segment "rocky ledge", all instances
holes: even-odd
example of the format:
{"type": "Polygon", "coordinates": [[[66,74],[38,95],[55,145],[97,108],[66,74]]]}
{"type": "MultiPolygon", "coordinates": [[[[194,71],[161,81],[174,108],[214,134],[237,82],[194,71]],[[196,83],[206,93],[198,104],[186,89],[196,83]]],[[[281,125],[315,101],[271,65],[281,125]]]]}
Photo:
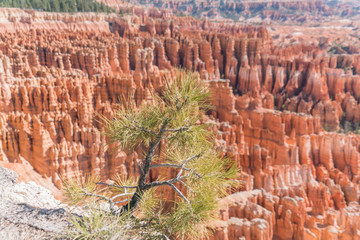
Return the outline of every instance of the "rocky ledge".
{"type": "Polygon", "coordinates": [[[61,239],[61,234],[68,224],[66,216],[66,212],[61,203],[52,196],[50,191],[45,188],[38,185],[33,182],[23,183],[25,182],[17,183],[18,175],[12,170],[4,168],[0,168],[0,239],[5,239],[10,240],[14,239],[19,240],[28,240],[57,239],[61,239]]]}

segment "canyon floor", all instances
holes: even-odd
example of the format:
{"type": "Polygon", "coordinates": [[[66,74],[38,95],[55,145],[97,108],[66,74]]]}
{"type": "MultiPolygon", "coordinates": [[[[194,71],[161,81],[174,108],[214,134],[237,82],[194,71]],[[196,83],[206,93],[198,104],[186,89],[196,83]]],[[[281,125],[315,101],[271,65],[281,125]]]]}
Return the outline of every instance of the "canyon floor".
{"type": "MultiPolygon", "coordinates": [[[[214,227],[213,239],[314,239],[360,239],[360,19],[359,8],[356,1],[255,1],[227,2],[222,8],[210,8],[218,1],[202,1],[194,6],[187,1],[158,0],[152,5],[145,1],[132,4],[122,1],[102,1],[117,10],[122,14],[82,13],[67,14],[5,8],[0,8],[0,167],[13,169],[19,176],[19,182],[31,181],[50,190],[57,199],[62,200],[60,176],[67,178],[89,174],[100,174],[105,180],[117,173],[136,176],[141,156],[138,152],[113,152],[102,133],[103,127],[97,120],[97,113],[110,117],[120,105],[119,97],[132,97],[135,106],[151,99],[151,91],[161,91],[167,78],[179,67],[196,70],[212,90],[212,104],[216,107],[205,116],[216,134],[217,146],[223,149],[225,155],[234,159],[240,168],[243,187],[229,196],[219,201],[219,218],[210,224],[214,227]],[[224,18],[222,14],[229,11],[240,16],[235,18],[224,18]]],[[[174,199],[175,193],[169,190],[163,192],[170,199],[174,199]]],[[[158,178],[155,171],[151,178],[158,178]]]]}

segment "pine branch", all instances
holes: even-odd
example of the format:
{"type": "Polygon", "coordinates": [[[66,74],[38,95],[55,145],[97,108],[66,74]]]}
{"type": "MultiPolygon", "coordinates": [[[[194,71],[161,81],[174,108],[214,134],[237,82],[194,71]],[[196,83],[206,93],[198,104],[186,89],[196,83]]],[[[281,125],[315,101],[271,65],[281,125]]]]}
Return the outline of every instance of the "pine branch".
{"type": "Polygon", "coordinates": [[[97,194],[87,192],[87,189],[83,189],[84,193],[84,195],[89,196],[96,197],[102,200],[109,202],[110,207],[110,211],[113,212],[114,212],[115,203],[114,205],[113,199],[97,194]]]}
{"type": "Polygon", "coordinates": [[[174,184],[170,183],[166,184],[170,186],[181,196],[179,197],[182,197],[188,205],[190,205],[190,201],[183,195],[181,191],[177,188],[176,187],[174,184]]]}
{"type": "Polygon", "coordinates": [[[189,174],[187,174],[182,176],[176,176],[178,177],[169,180],[163,181],[156,181],[145,185],[144,190],[147,190],[154,187],[163,186],[167,185],[172,187],[188,204],[190,203],[186,197],[182,194],[180,190],[175,187],[174,183],[177,182],[181,183],[182,184],[189,189],[191,191],[193,190],[186,185],[182,180],[189,176],[189,174]]]}
{"type": "Polygon", "coordinates": [[[191,191],[193,191],[186,183],[181,180],[189,176],[189,174],[184,174],[186,175],[181,176],[184,170],[193,172],[199,176],[200,178],[201,176],[200,175],[196,173],[193,169],[186,168],[185,166],[189,161],[193,159],[198,158],[202,155],[198,154],[184,160],[181,165],[175,164],[159,164],[151,166],[150,165],[150,170],[151,168],[162,167],[169,167],[180,168],[180,170],[176,177],[172,179],[164,181],[156,181],[145,185],[144,190],[146,190],[154,187],[167,185],[173,188],[187,203],[188,204],[190,204],[189,200],[183,195],[179,189],[175,187],[174,182],[178,182],[182,184],[191,191]]]}
{"type": "MultiPolygon", "coordinates": [[[[181,165],[175,164],[165,163],[163,164],[157,164],[150,166],[150,169],[161,167],[170,167],[177,168],[181,168],[183,167],[181,165]]],[[[183,169],[187,171],[191,171],[191,169],[184,167],[183,168],[183,169]]]]}
{"type": "Polygon", "coordinates": [[[182,127],[171,129],[167,129],[166,132],[183,132],[188,130],[192,128],[192,126],[188,126],[186,127],[182,127]]]}
{"type": "MultiPolygon", "coordinates": [[[[83,189],[84,195],[98,198],[98,200],[103,200],[108,202],[110,206],[110,211],[113,212],[114,212],[115,204],[117,204],[129,201],[129,199],[127,199],[119,201],[113,201],[117,198],[121,197],[130,196],[134,195],[134,193],[127,193],[127,188],[125,188],[125,193],[118,194],[110,198],[109,198],[105,196],[93,193],[90,193],[86,190],[88,189],[83,189]]],[[[108,185],[107,183],[106,185],[108,185]]],[[[114,186],[116,186],[115,184],[114,186]]]]}
{"type": "Polygon", "coordinates": [[[157,164],[150,166],[150,169],[154,168],[163,167],[168,167],[179,168],[181,169],[178,175],[179,176],[181,175],[183,170],[193,172],[197,177],[201,178],[201,175],[197,173],[196,173],[194,169],[190,169],[186,167],[185,166],[186,163],[195,158],[201,157],[200,156],[200,154],[197,154],[197,155],[187,158],[189,159],[184,160],[182,164],[181,165],[177,164],[164,163],[162,164],[157,164]]]}
{"type": "Polygon", "coordinates": [[[183,171],[188,169],[189,171],[193,172],[200,177],[201,177],[200,174],[197,173],[192,169],[185,168],[184,165],[194,158],[196,158],[200,157],[200,154],[197,154],[184,160],[182,164],[181,165],[171,164],[162,164],[154,165],[152,166],[158,167],[174,165],[176,167],[181,168],[181,169],[175,178],[169,180],[163,181],[156,181],[145,185],[145,189],[148,189],[153,187],[166,185],[178,182],[182,183],[182,181],[181,180],[189,176],[189,174],[186,174],[182,176],[181,175],[183,171]]]}
{"type": "Polygon", "coordinates": [[[191,187],[187,185],[189,184],[187,184],[181,180],[177,181],[179,182],[185,186],[185,187],[189,189],[190,192],[194,193],[195,191],[190,188],[191,187]]]}
{"type": "Polygon", "coordinates": [[[131,194],[131,197],[134,193],[135,192],[129,193],[125,193],[127,192],[120,194],[118,194],[110,198],[111,201],[113,201],[117,198],[126,196],[130,196],[131,194]]]}
{"type": "Polygon", "coordinates": [[[98,194],[90,193],[86,190],[88,189],[83,189],[84,193],[84,195],[89,196],[96,197],[102,200],[104,200],[109,202],[112,200],[109,198],[98,194]]]}
{"type": "Polygon", "coordinates": [[[145,190],[155,187],[167,185],[170,183],[171,184],[176,182],[180,179],[180,180],[184,178],[187,175],[185,175],[183,176],[179,178],[178,179],[178,177],[168,180],[162,181],[156,181],[146,184],[144,188],[145,190]]]}
{"type": "Polygon", "coordinates": [[[181,168],[177,176],[177,178],[180,177],[184,169],[185,164],[191,160],[197,158],[201,157],[200,156],[200,154],[197,154],[197,155],[187,158],[189,159],[184,160],[181,166],[181,168]]]}
{"type": "Polygon", "coordinates": [[[144,160],[144,162],[143,175],[142,173],[139,180],[139,184],[138,184],[140,188],[145,185],[146,180],[148,173],[150,169],[152,159],[154,155],[156,149],[160,142],[168,124],[168,120],[169,119],[165,118],[160,129],[158,134],[156,135],[156,139],[151,143],[147,154],[144,160]]]}
{"type": "MultiPolygon", "coordinates": [[[[176,182],[183,183],[186,188],[187,186],[181,179],[185,178],[189,175],[185,175],[181,177],[177,177],[166,181],[154,182],[150,183],[146,185],[145,184],[144,190],[150,189],[150,188],[154,187],[163,186],[167,185],[173,188],[180,196],[181,197],[186,201],[186,203],[190,205],[190,202],[181,192],[174,184],[176,182]]],[[[191,188],[190,190],[192,191],[191,188]]]]}
{"type": "Polygon", "coordinates": [[[137,186],[123,186],[111,184],[106,183],[102,182],[97,182],[96,184],[109,186],[118,188],[131,189],[135,189],[139,187],[137,186]]]}
{"type": "MultiPolygon", "coordinates": [[[[173,183],[178,182],[182,184],[191,191],[193,190],[184,182],[181,180],[189,176],[189,174],[184,174],[186,175],[181,176],[184,170],[187,171],[193,172],[201,177],[200,175],[196,173],[193,169],[186,168],[185,165],[191,160],[200,157],[200,153],[184,160],[181,165],[175,164],[164,164],[150,165],[152,157],[150,158],[148,162],[145,161],[148,171],[153,168],[160,167],[171,167],[180,168],[180,170],[176,177],[172,179],[166,181],[154,182],[147,184],[142,185],[142,189],[139,190],[140,180],[139,181],[139,186],[122,186],[100,182],[95,183],[98,184],[125,189],[124,190],[124,193],[118,194],[110,198],[101,195],[89,193],[84,189],[85,194],[88,196],[93,196],[109,202],[111,211],[114,209],[114,205],[120,203],[129,202],[129,199],[118,201],[114,201],[116,198],[128,196],[132,196],[130,202],[141,193],[138,191],[145,191],[153,187],[167,185],[173,188],[177,193],[181,197],[189,204],[191,203],[189,201],[173,183]],[[126,191],[129,189],[137,189],[137,191],[129,193],[126,191]]],[[[154,149],[155,150],[160,140],[162,135],[165,131],[166,124],[163,124],[157,136],[157,140],[152,146],[149,150],[147,157],[155,152],[150,150],[154,149]]]]}
{"type": "Polygon", "coordinates": [[[125,128],[135,131],[135,130],[139,130],[144,132],[152,134],[154,136],[156,136],[156,133],[153,131],[140,126],[134,126],[136,127],[128,126],[124,126],[125,128]]]}
{"type": "Polygon", "coordinates": [[[134,124],[137,129],[147,133],[153,134],[151,135],[156,136],[158,135],[153,131],[142,126],[137,125],[138,123],[134,121],[133,122],[134,124]]]}
{"type": "Polygon", "coordinates": [[[146,180],[150,170],[151,162],[155,153],[155,151],[162,139],[162,137],[164,133],[169,122],[167,117],[165,117],[164,121],[163,121],[160,129],[155,139],[149,144],[149,148],[146,156],[144,160],[144,166],[138,182],[138,187],[136,191],[127,205],[122,208],[121,212],[130,210],[135,209],[137,206],[142,197],[143,191],[147,190],[146,189],[146,180]]]}
{"type": "Polygon", "coordinates": [[[126,202],[127,202],[131,199],[127,199],[123,200],[114,202],[114,204],[118,204],[126,202]]]}

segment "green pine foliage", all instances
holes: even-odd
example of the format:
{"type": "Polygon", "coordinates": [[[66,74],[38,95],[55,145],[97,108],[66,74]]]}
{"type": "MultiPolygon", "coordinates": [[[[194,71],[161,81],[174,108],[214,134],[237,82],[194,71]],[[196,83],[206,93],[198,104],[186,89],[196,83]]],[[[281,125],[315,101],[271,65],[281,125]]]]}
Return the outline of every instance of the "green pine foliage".
{"type": "Polygon", "coordinates": [[[166,81],[166,85],[159,94],[153,94],[153,101],[144,103],[137,107],[133,106],[134,101],[129,100],[118,109],[112,118],[100,117],[110,144],[117,145],[121,150],[143,152],[142,161],[139,166],[139,177],[122,178],[121,173],[112,179],[112,184],[98,182],[97,178],[93,177],[84,182],[74,181],[64,183],[69,198],[75,203],[91,199],[96,202],[102,201],[110,205],[110,215],[119,216],[132,216],[129,220],[132,224],[131,230],[141,226],[141,239],[155,239],[154,234],[160,239],[200,239],[207,233],[206,223],[216,217],[217,205],[217,200],[227,195],[227,191],[238,182],[234,180],[238,171],[230,159],[222,157],[222,153],[215,147],[215,137],[210,125],[205,123],[204,114],[212,107],[209,103],[210,93],[204,82],[194,73],[178,70],[172,81],[166,81]],[[175,199],[171,201],[162,196],[161,191],[157,191],[159,186],[172,189],[175,194],[175,199]],[[155,179],[149,179],[149,175],[155,168],[160,175],[155,179]]]}
{"type": "Polygon", "coordinates": [[[69,230],[62,235],[63,239],[69,239],[86,240],[111,239],[118,239],[127,240],[134,239],[135,235],[130,230],[127,223],[127,218],[124,216],[114,216],[106,212],[99,210],[95,205],[90,205],[89,209],[86,214],[80,218],[75,215],[71,217],[71,222],[75,228],[69,230]]]}
{"type": "Polygon", "coordinates": [[[20,8],[25,9],[33,9],[41,11],[56,12],[68,12],[72,13],[79,12],[105,12],[109,13],[111,12],[115,12],[115,10],[105,5],[106,4],[96,2],[96,0],[0,0],[0,7],[20,8]]]}

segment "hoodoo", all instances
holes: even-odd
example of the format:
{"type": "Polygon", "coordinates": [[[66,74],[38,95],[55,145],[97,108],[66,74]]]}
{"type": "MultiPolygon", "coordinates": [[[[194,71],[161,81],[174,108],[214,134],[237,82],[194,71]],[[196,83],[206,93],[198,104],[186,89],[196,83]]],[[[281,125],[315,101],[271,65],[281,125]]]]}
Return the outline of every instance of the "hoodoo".
{"type": "MultiPolygon", "coordinates": [[[[159,0],[155,1],[139,1],[140,6],[120,1],[102,1],[122,13],[78,13],[72,14],[0,8],[0,167],[10,168],[17,172],[21,181],[34,181],[60,196],[61,180],[89,174],[98,174],[105,180],[119,173],[125,176],[139,176],[140,152],[113,151],[103,134],[104,128],[98,120],[98,114],[111,117],[120,105],[120,98],[132,99],[135,107],[153,98],[152,92],[160,92],[165,86],[165,79],[179,68],[186,68],[199,73],[211,91],[211,102],[214,107],[204,117],[216,135],[216,145],[229,157],[235,160],[241,171],[242,187],[228,197],[219,200],[218,220],[209,223],[213,230],[212,239],[226,240],[239,239],[356,239],[360,237],[360,102],[360,41],[359,6],[349,1],[318,1],[183,1],[159,0]],[[342,19],[335,27],[333,19],[342,19]],[[193,15],[200,18],[178,15],[193,15]]],[[[166,187],[168,199],[176,199],[176,193],[166,187]]],[[[155,170],[150,177],[153,181],[159,177],[155,170]]]]}

